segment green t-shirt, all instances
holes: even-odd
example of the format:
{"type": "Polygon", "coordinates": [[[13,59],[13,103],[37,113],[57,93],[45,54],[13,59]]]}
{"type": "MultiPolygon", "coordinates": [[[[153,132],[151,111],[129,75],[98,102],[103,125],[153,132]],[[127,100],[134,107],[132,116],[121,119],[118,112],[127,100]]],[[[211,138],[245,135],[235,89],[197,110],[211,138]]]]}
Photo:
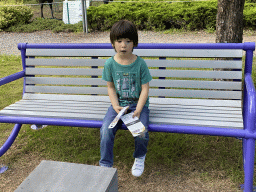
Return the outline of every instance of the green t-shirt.
{"type": "MultiPolygon", "coordinates": [[[[138,58],[134,62],[129,65],[122,65],[118,63],[114,60],[114,57],[109,58],[105,63],[103,72],[102,77],[103,80],[111,82],[114,82],[115,87],[119,102],[119,105],[123,107],[130,104],[137,103],[141,92],[141,85],[145,84],[152,80],[149,70],[144,60],[138,56],[136,57],[138,58]]],[[[145,106],[149,107],[149,99],[147,99],[145,106]]]]}

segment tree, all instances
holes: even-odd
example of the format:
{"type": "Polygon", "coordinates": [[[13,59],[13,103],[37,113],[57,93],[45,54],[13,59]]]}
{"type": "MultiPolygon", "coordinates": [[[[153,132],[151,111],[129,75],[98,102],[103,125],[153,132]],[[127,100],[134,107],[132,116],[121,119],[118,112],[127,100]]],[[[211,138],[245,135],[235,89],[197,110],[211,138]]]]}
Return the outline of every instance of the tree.
{"type": "Polygon", "coordinates": [[[243,12],[245,1],[246,0],[218,0],[218,7],[216,23],[216,43],[242,43],[243,37],[243,12]]]}

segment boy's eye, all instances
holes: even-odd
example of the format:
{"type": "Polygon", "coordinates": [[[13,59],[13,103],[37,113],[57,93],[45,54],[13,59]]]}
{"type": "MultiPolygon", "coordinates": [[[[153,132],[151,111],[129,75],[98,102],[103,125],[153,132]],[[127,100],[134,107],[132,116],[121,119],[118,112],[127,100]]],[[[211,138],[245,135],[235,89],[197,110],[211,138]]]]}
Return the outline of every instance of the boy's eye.
{"type": "MultiPolygon", "coordinates": [[[[121,40],[117,40],[118,43],[121,43],[123,41],[121,40]]],[[[123,40],[126,41],[128,43],[132,42],[130,41],[132,40],[123,40]]]]}

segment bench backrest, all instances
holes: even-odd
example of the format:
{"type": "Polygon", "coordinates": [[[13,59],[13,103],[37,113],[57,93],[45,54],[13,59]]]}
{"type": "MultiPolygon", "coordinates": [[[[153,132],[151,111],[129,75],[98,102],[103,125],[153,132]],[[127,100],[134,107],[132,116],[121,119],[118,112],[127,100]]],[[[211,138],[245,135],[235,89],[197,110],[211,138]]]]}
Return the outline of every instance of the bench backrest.
{"type": "MultiPolygon", "coordinates": [[[[222,46],[215,44],[141,44],[135,49],[133,53],[145,59],[153,79],[150,83],[150,96],[159,97],[209,98],[214,99],[224,99],[241,100],[242,96],[241,90],[242,88],[242,63],[243,49],[239,47],[235,48],[230,46],[230,48],[225,44],[222,46]]],[[[107,95],[106,82],[101,79],[104,64],[107,58],[112,57],[115,53],[110,44],[20,44],[19,48],[23,50],[22,54],[27,56],[22,60],[26,71],[25,86],[24,93],[80,94],[88,94],[107,95]]]]}

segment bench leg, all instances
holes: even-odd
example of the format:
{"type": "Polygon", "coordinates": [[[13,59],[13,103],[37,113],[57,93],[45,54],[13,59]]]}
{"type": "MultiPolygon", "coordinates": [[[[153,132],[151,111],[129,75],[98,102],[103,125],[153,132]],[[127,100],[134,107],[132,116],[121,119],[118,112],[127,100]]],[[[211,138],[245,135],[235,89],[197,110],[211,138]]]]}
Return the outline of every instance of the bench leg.
{"type": "MultiPolygon", "coordinates": [[[[10,135],[6,141],[0,149],[0,157],[10,148],[17,136],[19,132],[22,125],[23,124],[15,124],[15,125],[10,135]]],[[[1,173],[5,172],[8,168],[7,166],[4,166],[0,168],[0,173],[1,173]]]]}
{"type": "Polygon", "coordinates": [[[247,192],[252,192],[253,190],[253,180],[254,168],[254,164],[255,146],[255,139],[243,139],[243,152],[244,170],[244,191],[247,192]]]}
{"type": "Polygon", "coordinates": [[[0,149],[0,157],[10,148],[17,136],[19,132],[22,125],[23,124],[15,124],[15,125],[10,135],[6,141],[0,149]]]}

